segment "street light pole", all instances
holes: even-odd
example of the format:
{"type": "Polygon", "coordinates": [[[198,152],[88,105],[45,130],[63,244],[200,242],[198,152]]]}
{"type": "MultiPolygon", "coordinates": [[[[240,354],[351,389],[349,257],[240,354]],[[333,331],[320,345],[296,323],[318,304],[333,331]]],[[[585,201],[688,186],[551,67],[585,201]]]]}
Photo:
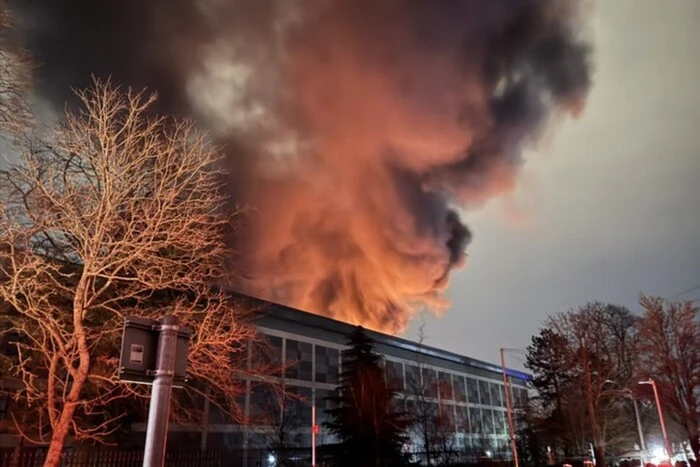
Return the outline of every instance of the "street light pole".
{"type": "Polygon", "coordinates": [[[646,449],[643,432],[639,413],[638,404],[636,399],[630,391],[630,397],[632,398],[635,416],[640,444],[640,451],[646,451],[646,449]]]}
{"type": "MultiPolygon", "coordinates": [[[[618,391],[614,392],[622,393],[626,395],[632,399],[635,417],[636,425],[638,433],[640,450],[642,451],[646,451],[646,449],[642,427],[639,412],[637,400],[630,388],[623,388],[618,391]]],[[[607,380],[603,382],[603,386],[606,384],[618,384],[611,380],[607,380]]],[[[604,391],[599,394],[602,395],[608,391],[604,391]]]]}
{"type": "Polygon", "coordinates": [[[505,360],[505,349],[501,347],[500,353],[502,369],[502,373],[504,384],[504,391],[506,400],[506,404],[509,426],[514,467],[519,467],[519,459],[517,449],[515,430],[512,409],[511,394],[511,390],[507,375],[505,360]]]}
{"type": "Polygon", "coordinates": [[[649,378],[648,380],[639,382],[639,384],[647,384],[651,385],[653,390],[659,419],[663,435],[666,452],[670,460],[673,456],[672,448],[667,434],[666,426],[660,399],[658,389],[655,380],[649,378]]]}

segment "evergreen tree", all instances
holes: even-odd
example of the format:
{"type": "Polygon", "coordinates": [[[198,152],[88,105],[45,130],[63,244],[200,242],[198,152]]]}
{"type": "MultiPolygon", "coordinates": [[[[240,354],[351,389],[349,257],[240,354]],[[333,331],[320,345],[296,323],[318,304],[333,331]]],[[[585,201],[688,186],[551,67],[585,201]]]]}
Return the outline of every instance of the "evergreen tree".
{"type": "Polygon", "coordinates": [[[402,448],[406,440],[405,432],[409,424],[406,414],[396,410],[392,402],[397,393],[387,383],[382,364],[383,358],[374,352],[372,340],[367,336],[362,327],[358,327],[349,336],[349,348],[342,353],[343,363],[339,386],[331,400],[334,406],[329,412],[332,419],[325,425],[339,438],[343,464],[361,467],[402,465],[402,448]]]}

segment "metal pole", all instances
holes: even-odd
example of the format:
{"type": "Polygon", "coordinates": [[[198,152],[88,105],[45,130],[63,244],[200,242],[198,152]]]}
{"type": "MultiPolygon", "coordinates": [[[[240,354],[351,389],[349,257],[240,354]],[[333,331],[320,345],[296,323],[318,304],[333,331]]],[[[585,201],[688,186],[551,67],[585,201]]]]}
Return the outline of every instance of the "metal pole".
{"type": "Polygon", "coordinates": [[[178,322],[177,318],[173,316],[166,316],[159,327],[157,358],[155,377],[152,387],[148,418],[143,467],[163,467],[165,462],[165,453],[172,387],[174,376],[175,360],[177,344],[178,322]]]}
{"type": "Polygon", "coordinates": [[[519,461],[516,442],[515,429],[512,411],[511,394],[511,390],[508,379],[505,362],[505,349],[501,347],[500,352],[502,371],[503,378],[507,412],[509,424],[509,429],[510,433],[512,454],[513,456],[514,467],[519,467],[519,461]]]}
{"type": "Polygon", "coordinates": [[[633,394],[630,393],[630,397],[632,398],[635,416],[637,427],[640,444],[641,451],[646,451],[646,449],[643,432],[639,413],[638,404],[636,399],[633,394]]]}
{"type": "Polygon", "coordinates": [[[651,379],[649,381],[652,386],[655,398],[659,418],[665,445],[666,450],[670,460],[673,456],[672,448],[670,444],[669,439],[667,433],[665,421],[658,391],[655,380],[651,379]]]}
{"type": "Polygon", "coordinates": [[[312,407],[312,467],[316,467],[316,410],[315,403],[312,407]]]}

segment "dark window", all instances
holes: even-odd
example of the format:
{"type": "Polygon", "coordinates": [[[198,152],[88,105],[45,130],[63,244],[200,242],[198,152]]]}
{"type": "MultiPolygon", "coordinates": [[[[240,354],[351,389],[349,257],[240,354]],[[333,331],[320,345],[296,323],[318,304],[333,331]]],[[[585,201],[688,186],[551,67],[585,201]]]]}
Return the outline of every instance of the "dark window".
{"type": "Polygon", "coordinates": [[[490,387],[491,399],[492,405],[497,406],[504,407],[504,396],[503,385],[496,383],[490,383],[490,387]]]}
{"type": "Polygon", "coordinates": [[[287,401],[285,405],[285,410],[287,410],[288,421],[294,425],[292,426],[307,427],[311,426],[311,405],[312,391],[310,388],[300,387],[287,387],[286,390],[288,392],[287,401]]]}
{"type": "Polygon", "coordinates": [[[468,406],[456,406],[456,427],[458,432],[470,433],[470,424],[468,406]]]}
{"type": "Polygon", "coordinates": [[[445,403],[439,405],[438,410],[438,415],[443,432],[455,432],[455,418],[454,405],[445,403]]]}
{"type": "Polygon", "coordinates": [[[405,365],[406,383],[406,390],[411,394],[420,394],[421,390],[420,369],[416,366],[407,364],[405,365]]]}
{"type": "Polygon", "coordinates": [[[394,389],[398,391],[403,391],[404,389],[403,368],[403,364],[398,362],[387,360],[386,363],[386,372],[388,384],[394,389]]]}
{"type": "Polygon", "coordinates": [[[462,376],[452,375],[452,378],[454,390],[454,397],[456,401],[461,402],[467,402],[467,396],[466,392],[465,381],[462,376]]]}
{"type": "Polygon", "coordinates": [[[494,410],[493,413],[495,430],[496,434],[502,435],[507,434],[507,425],[506,421],[505,412],[500,410],[494,410]]]}
{"type": "Polygon", "coordinates": [[[466,378],[467,388],[468,400],[470,404],[479,404],[479,398],[478,381],[472,378],[466,378]]]}
{"type": "Polygon", "coordinates": [[[482,425],[481,413],[482,409],[473,407],[469,407],[469,411],[471,430],[472,433],[480,434],[484,433],[482,425]]]}
{"type": "Polygon", "coordinates": [[[255,385],[251,387],[249,414],[250,422],[255,425],[274,426],[278,424],[281,409],[280,404],[274,389],[266,385],[255,385]]]}
{"type": "Polygon", "coordinates": [[[289,339],[286,339],[286,377],[289,378],[307,381],[312,381],[312,344],[289,339]]]}
{"type": "Polygon", "coordinates": [[[438,378],[439,392],[441,400],[449,401],[453,400],[453,395],[451,377],[450,373],[440,372],[439,371],[438,378]]]}
{"type": "Polygon", "coordinates": [[[315,381],[317,382],[335,384],[338,382],[339,366],[339,351],[335,349],[317,345],[315,347],[315,354],[316,360],[315,365],[315,381]]]}
{"type": "MultiPolygon", "coordinates": [[[[260,353],[262,353],[263,363],[270,365],[273,369],[272,374],[276,376],[280,376],[282,367],[282,355],[283,339],[277,336],[265,335],[264,337],[264,341],[261,346],[260,353]]],[[[253,354],[256,355],[258,351],[253,354]]]]}
{"type": "Polygon", "coordinates": [[[437,387],[437,375],[435,369],[423,367],[421,371],[422,373],[422,380],[423,394],[428,397],[433,397],[437,398],[438,394],[437,387]]]}
{"type": "Polygon", "coordinates": [[[493,419],[493,410],[489,409],[482,409],[481,414],[482,420],[481,425],[483,429],[482,434],[495,434],[493,419]]]}
{"type": "Polygon", "coordinates": [[[335,396],[335,391],[319,389],[315,389],[315,394],[316,416],[317,417],[316,424],[321,425],[330,420],[330,414],[327,412],[336,405],[334,400],[331,399],[335,396]]]}
{"type": "Polygon", "coordinates": [[[489,385],[488,381],[479,380],[479,403],[483,405],[491,405],[489,385]]]}

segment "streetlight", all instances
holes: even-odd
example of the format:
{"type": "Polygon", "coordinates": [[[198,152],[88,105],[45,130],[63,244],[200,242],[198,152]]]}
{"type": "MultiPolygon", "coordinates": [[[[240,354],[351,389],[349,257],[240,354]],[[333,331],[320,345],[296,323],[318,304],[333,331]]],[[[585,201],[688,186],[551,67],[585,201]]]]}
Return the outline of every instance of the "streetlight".
{"type": "Polygon", "coordinates": [[[670,460],[673,456],[672,449],[668,437],[666,427],[661,404],[659,395],[657,387],[655,380],[650,378],[645,381],[640,381],[639,384],[646,384],[651,385],[653,390],[659,418],[665,445],[667,455],[670,460]]]}
{"type": "MultiPolygon", "coordinates": [[[[640,443],[639,445],[641,451],[646,451],[646,449],[642,427],[639,413],[638,404],[636,398],[633,393],[629,388],[624,388],[618,391],[614,391],[612,392],[624,394],[632,399],[634,411],[636,424],[640,443]]],[[[606,380],[602,385],[609,384],[618,384],[611,380],[606,380]]]]}

